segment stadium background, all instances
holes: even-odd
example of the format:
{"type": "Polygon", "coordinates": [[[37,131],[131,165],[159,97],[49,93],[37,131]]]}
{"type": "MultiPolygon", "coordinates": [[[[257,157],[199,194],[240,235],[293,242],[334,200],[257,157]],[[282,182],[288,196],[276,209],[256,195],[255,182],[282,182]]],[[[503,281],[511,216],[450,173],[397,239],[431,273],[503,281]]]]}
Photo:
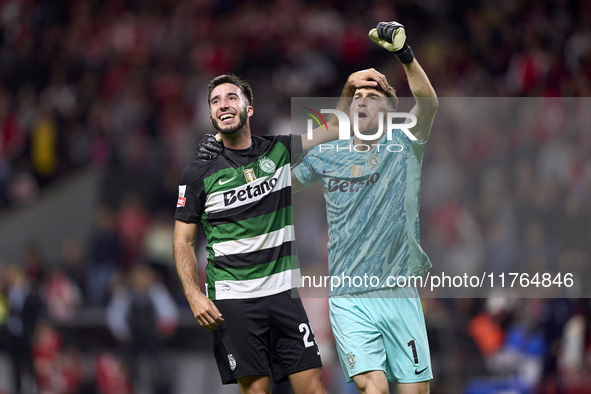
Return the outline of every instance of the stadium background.
{"type": "MultiPolygon", "coordinates": [[[[36,384],[42,392],[92,392],[95,385],[104,393],[124,392],[133,374],[138,392],[150,392],[150,385],[162,392],[235,393],[238,387],[221,387],[211,351],[211,334],[198,329],[176,280],[170,249],[177,181],[183,167],[192,158],[197,141],[212,128],[207,121],[206,84],[213,76],[230,71],[246,78],[253,86],[255,114],[251,125],[255,133],[288,133],[291,96],[336,96],[349,73],[372,66],[386,75],[401,97],[410,95],[397,59],[367,39],[368,28],[383,20],[398,20],[406,26],[408,40],[440,97],[549,97],[543,112],[565,117],[569,104],[558,97],[588,97],[591,92],[591,3],[584,1],[450,1],[244,1],[65,1],[0,1],[0,336],[0,392],[12,392],[11,349],[22,356],[31,345],[36,384]],[[16,276],[24,275],[39,299],[28,311],[41,316],[24,344],[9,337],[9,309],[16,276]],[[179,313],[157,314],[151,309],[137,309],[129,341],[115,301],[129,289],[157,292],[164,301],[170,293],[179,313]],[[167,369],[171,381],[150,379],[167,369]],[[147,344],[138,353],[132,343],[147,344]]],[[[421,216],[423,245],[436,267],[439,261],[477,262],[483,267],[545,268],[551,263],[588,274],[591,239],[591,141],[588,122],[566,130],[531,121],[528,128],[516,130],[435,130],[425,154],[421,216]]],[[[591,392],[591,305],[588,299],[490,299],[428,299],[424,302],[435,376],[433,393],[556,392],[591,392]]],[[[323,202],[318,193],[297,200],[297,232],[303,271],[311,273],[326,264],[323,202]]],[[[306,299],[306,305],[323,352],[326,389],[332,393],[348,392],[333,350],[323,299],[306,299]]],[[[283,385],[276,392],[290,392],[283,385]]]]}

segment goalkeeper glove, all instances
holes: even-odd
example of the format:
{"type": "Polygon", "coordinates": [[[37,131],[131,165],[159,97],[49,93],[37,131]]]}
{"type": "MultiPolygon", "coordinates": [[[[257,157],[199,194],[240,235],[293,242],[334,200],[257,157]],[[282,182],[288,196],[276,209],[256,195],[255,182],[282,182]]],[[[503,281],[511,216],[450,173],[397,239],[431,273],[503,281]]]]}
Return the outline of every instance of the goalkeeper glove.
{"type": "Polygon", "coordinates": [[[214,159],[220,155],[224,148],[221,143],[221,139],[219,140],[212,134],[206,134],[203,139],[199,142],[197,150],[195,154],[195,160],[210,160],[214,159]]]}
{"type": "Polygon", "coordinates": [[[394,22],[382,22],[378,23],[377,27],[370,30],[369,35],[370,39],[387,50],[393,52],[403,64],[412,62],[414,55],[411,48],[406,42],[406,36],[404,27],[401,23],[394,22]]]}

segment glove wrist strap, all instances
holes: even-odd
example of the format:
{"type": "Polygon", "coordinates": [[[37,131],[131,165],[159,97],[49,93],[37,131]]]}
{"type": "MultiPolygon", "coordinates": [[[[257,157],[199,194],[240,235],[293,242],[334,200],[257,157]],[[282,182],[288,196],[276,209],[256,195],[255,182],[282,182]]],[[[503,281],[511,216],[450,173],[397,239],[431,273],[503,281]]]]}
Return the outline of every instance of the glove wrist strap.
{"type": "Polygon", "coordinates": [[[412,50],[409,45],[405,43],[403,47],[397,51],[393,52],[396,56],[401,62],[401,63],[406,64],[412,62],[414,58],[414,54],[412,50]]]}

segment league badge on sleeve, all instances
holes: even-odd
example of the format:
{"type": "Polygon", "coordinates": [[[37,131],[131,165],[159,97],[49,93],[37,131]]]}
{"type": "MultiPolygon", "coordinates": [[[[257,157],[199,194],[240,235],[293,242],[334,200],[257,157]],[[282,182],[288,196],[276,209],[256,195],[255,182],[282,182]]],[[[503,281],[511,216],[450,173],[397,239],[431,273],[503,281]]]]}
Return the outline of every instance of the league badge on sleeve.
{"type": "Polygon", "coordinates": [[[188,185],[179,185],[179,193],[177,203],[177,208],[186,206],[185,205],[186,201],[185,193],[186,195],[186,186],[188,185]]]}

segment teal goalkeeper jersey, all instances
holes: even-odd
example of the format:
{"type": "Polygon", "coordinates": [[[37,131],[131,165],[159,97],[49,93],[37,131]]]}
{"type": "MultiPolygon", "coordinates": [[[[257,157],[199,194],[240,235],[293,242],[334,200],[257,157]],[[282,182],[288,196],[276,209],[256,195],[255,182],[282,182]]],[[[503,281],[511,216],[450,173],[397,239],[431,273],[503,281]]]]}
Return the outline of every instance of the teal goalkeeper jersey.
{"type": "Polygon", "coordinates": [[[329,268],[330,275],[342,278],[341,285],[329,290],[331,296],[364,292],[384,288],[396,283],[397,277],[421,276],[432,266],[430,260],[420,246],[419,229],[420,183],[422,160],[425,144],[412,141],[401,132],[394,131],[391,142],[387,140],[385,135],[370,153],[362,151],[370,148],[366,145],[353,146],[355,140],[340,140],[317,146],[308,153],[301,164],[294,168],[295,177],[305,186],[309,187],[318,182],[322,183],[326,206],[329,236],[328,248],[329,268]]]}

